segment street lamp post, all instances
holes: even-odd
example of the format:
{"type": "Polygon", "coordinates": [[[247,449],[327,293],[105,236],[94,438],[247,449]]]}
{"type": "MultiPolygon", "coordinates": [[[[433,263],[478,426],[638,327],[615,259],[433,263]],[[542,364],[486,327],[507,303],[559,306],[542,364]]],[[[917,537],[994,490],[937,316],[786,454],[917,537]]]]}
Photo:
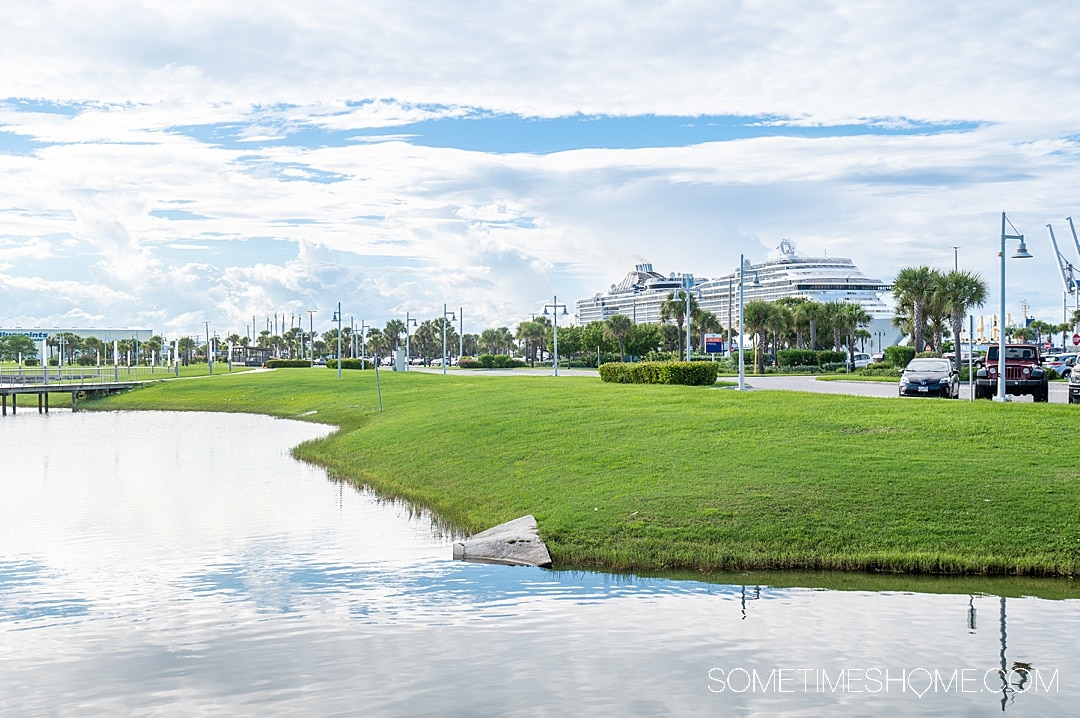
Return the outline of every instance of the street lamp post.
{"type": "Polygon", "coordinates": [[[313,321],[313,315],[316,310],[306,310],[309,314],[309,335],[310,349],[308,355],[308,359],[314,359],[314,344],[313,321]]]}
{"type": "Polygon", "coordinates": [[[366,325],[365,321],[361,319],[360,336],[361,348],[360,352],[361,362],[366,358],[366,335],[365,337],[366,330],[370,328],[370,325],[366,325]]]}
{"type": "Polygon", "coordinates": [[[557,294],[553,298],[553,304],[544,304],[544,315],[548,315],[548,310],[550,307],[553,318],[553,362],[554,376],[558,376],[559,357],[558,352],[557,327],[557,322],[559,314],[558,310],[561,306],[563,316],[568,316],[568,311],[566,305],[557,303],[557,294]]]}
{"type": "Polygon", "coordinates": [[[455,318],[455,313],[447,310],[447,306],[444,302],[444,311],[442,317],[442,372],[444,376],[446,373],[446,366],[447,362],[446,351],[447,327],[446,322],[448,317],[453,321],[455,318]]]}
{"type": "Polygon", "coordinates": [[[463,307],[459,307],[458,319],[459,325],[459,364],[463,353],[463,339],[464,335],[463,328],[463,307]]]}
{"type": "Polygon", "coordinates": [[[738,387],[739,391],[745,391],[744,341],[744,278],[745,262],[744,255],[740,254],[739,277],[739,309],[738,313],[739,325],[739,329],[738,382],[738,387]]]}
{"type": "MultiPolygon", "coordinates": [[[[745,283],[744,278],[745,262],[744,255],[740,255],[739,280],[739,373],[739,391],[745,391],[745,376],[744,353],[745,336],[744,317],[744,289],[745,283]]],[[[760,286],[760,282],[755,272],[753,286],[760,286]]]]}
{"type": "Polygon", "coordinates": [[[691,295],[690,291],[694,281],[693,275],[689,274],[683,274],[681,280],[684,289],[686,302],[685,314],[686,328],[686,361],[689,362],[691,353],[691,295]]]}
{"type": "Polygon", "coordinates": [[[417,322],[416,319],[411,318],[408,311],[405,324],[406,326],[406,354],[405,371],[409,371],[411,358],[410,335],[410,326],[416,326],[417,322]]]}
{"type": "Polygon", "coordinates": [[[337,305],[337,310],[332,318],[332,321],[336,321],[338,325],[337,342],[338,346],[337,357],[337,377],[340,381],[342,368],[342,323],[341,304],[339,301],[337,305]]]}
{"type": "Polygon", "coordinates": [[[1027,251],[1023,234],[1006,234],[1006,213],[1002,211],[1001,226],[1000,253],[1000,279],[1001,283],[1000,294],[999,345],[997,395],[993,400],[1003,402],[1009,400],[1006,394],[1006,363],[1005,358],[1006,350],[1005,327],[1006,305],[1006,260],[1005,251],[1007,238],[1019,240],[1017,252],[1011,257],[1016,259],[1031,258],[1031,254],[1027,251]]]}

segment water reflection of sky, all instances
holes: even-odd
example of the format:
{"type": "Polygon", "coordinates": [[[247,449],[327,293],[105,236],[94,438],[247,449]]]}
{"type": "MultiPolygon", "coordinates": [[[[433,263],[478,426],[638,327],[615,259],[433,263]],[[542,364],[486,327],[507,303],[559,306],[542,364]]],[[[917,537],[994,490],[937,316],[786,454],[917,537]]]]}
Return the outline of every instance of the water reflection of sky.
{"type": "Polygon", "coordinates": [[[1077,699],[1080,664],[1072,640],[1080,631],[1080,602],[951,593],[829,591],[453,562],[449,543],[422,514],[327,480],[321,470],[291,461],[286,448],[327,429],[262,418],[201,415],[57,414],[44,418],[31,415],[0,425],[12,446],[40,447],[45,456],[23,451],[0,486],[0,715],[68,714],[395,715],[872,715],[983,715],[1005,709],[1011,715],[1067,714],[1077,699]],[[917,697],[895,684],[892,692],[800,690],[789,692],[720,690],[716,672],[797,670],[835,677],[840,670],[996,670],[1003,663],[1059,672],[1054,691],[937,691],[917,697]]]}

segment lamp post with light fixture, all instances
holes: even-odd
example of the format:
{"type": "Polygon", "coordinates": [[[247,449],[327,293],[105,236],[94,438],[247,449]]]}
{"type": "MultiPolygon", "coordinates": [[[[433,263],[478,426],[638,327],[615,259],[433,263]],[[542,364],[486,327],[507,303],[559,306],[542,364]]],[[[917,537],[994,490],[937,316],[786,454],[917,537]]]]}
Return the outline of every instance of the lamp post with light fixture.
{"type": "Polygon", "coordinates": [[[446,369],[447,359],[446,355],[447,326],[447,318],[454,320],[455,318],[455,313],[447,310],[447,306],[444,302],[444,311],[442,317],[442,372],[444,376],[446,373],[446,369]]]}
{"type": "Polygon", "coordinates": [[[411,360],[410,333],[410,326],[417,326],[417,320],[410,317],[410,313],[408,311],[405,324],[406,328],[406,358],[404,370],[409,371],[411,360]]]}
{"type": "Polygon", "coordinates": [[[1023,234],[1006,234],[1006,213],[1002,212],[1001,221],[1000,258],[1000,279],[1001,283],[1000,292],[999,346],[997,387],[998,392],[993,401],[1010,401],[1006,393],[1006,363],[1005,359],[1006,351],[1005,327],[1006,305],[1006,260],[1005,251],[1007,238],[1019,240],[1018,250],[1011,258],[1022,259],[1033,257],[1027,250],[1023,234]]]}
{"type": "Polygon", "coordinates": [[[553,352],[554,356],[553,367],[554,370],[553,375],[557,377],[558,373],[559,358],[558,351],[557,324],[559,313],[559,308],[562,307],[562,316],[568,316],[567,308],[565,304],[561,304],[557,302],[557,295],[553,295],[553,303],[544,305],[544,315],[548,315],[548,310],[550,307],[553,318],[553,352]]]}
{"type": "Polygon", "coordinates": [[[317,310],[307,310],[309,317],[309,347],[308,358],[312,360],[314,359],[314,343],[313,320],[313,315],[317,310]]]}
{"type": "MultiPolygon", "coordinates": [[[[745,283],[744,279],[745,267],[745,262],[744,255],[740,255],[739,278],[739,377],[738,387],[739,391],[745,391],[745,376],[744,353],[745,336],[744,317],[744,289],[745,283]]],[[[760,282],[755,272],[753,286],[760,286],[760,282]]]]}
{"type": "Polygon", "coordinates": [[[342,321],[341,304],[339,301],[337,305],[337,309],[331,321],[336,321],[338,325],[337,342],[338,346],[337,357],[337,379],[341,380],[342,362],[342,321]]]}

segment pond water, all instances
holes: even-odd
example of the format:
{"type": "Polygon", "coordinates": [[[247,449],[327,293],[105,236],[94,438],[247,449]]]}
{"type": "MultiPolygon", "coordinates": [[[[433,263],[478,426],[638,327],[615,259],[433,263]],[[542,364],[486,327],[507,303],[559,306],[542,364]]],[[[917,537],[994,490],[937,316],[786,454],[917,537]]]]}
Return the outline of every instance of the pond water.
{"type": "Polygon", "coordinates": [[[321,469],[292,460],[289,447],[327,433],[326,427],[254,416],[189,413],[55,413],[45,416],[28,413],[0,420],[4,456],[0,470],[0,715],[461,716],[512,715],[992,715],[1074,715],[1080,692],[1080,601],[1019,597],[1013,583],[1001,582],[1003,599],[983,582],[945,592],[841,590],[777,587],[763,574],[715,582],[454,563],[449,540],[424,515],[329,479],[321,469]]]}

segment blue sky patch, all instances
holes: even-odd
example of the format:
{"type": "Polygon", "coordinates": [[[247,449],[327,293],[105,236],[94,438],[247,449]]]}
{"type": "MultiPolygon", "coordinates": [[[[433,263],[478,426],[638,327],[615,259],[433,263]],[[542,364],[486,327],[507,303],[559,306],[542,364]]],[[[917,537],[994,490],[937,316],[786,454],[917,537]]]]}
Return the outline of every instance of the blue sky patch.
{"type": "Polygon", "coordinates": [[[209,217],[185,210],[177,209],[161,209],[157,210],[151,210],[149,214],[155,217],[167,219],[171,221],[177,221],[198,220],[209,219],[209,217]]]}
{"type": "MultiPolygon", "coordinates": [[[[255,150],[275,146],[296,146],[310,148],[338,147],[361,143],[399,140],[422,146],[494,153],[522,153],[543,154],[582,149],[636,149],[656,147],[682,147],[704,143],[777,136],[815,138],[868,135],[928,135],[976,130],[982,124],[965,121],[934,123],[898,118],[868,118],[865,122],[836,125],[808,125],[789,118],[773,116],[574,116],[551,118],[532,118],[506,114],[477,113],[464,117],[440,118],[386,127],[331,130],[312,124],[289,127],[282,123],[267,123],[266,118],[253,119],[252,125],[238,123],[176,126],[168,131],[227,148],[255,150]]],[[[290,166],[284,165],[282,171],[287,179],[290,166]]],[[[298,164],[294,169],[313,171],[298,164]]],[[[334,181],[316,177],[313,181],[334,181]]]]}
{"type": "Polygon", "coordinates": [[[48,146],[48,143],[39,142],[28,136],[18,134],[0,129],[0,155],[29,155],[40,149],[48,146]]]}

